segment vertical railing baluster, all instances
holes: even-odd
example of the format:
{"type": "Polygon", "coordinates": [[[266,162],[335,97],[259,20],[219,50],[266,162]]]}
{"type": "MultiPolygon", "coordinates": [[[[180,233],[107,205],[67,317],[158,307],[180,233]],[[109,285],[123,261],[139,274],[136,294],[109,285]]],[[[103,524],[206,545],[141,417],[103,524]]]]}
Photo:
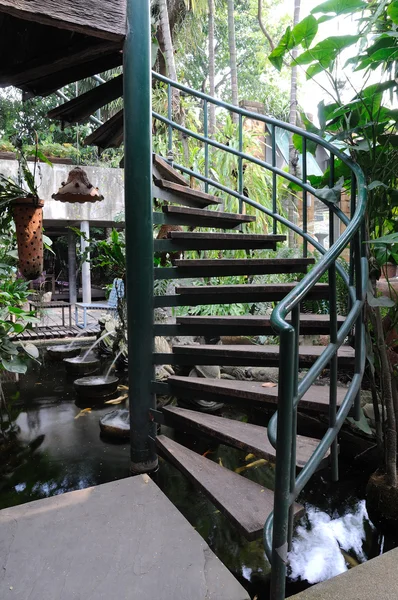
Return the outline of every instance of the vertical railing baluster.
{"type": "MultiPolygon", "coordinates": [[[[337,340],[337,315],[336,274],[336,267],[334,263],[329,269],[328,273],[329,279],[329,308],[330,330],[330,344],[336,344],[337,340]]],[[[337,398],[337,384],[338,370],[337,347],[335,353],[330,362],[329,413],[329,427],[333,427],[336,422],[337,398]]],[[[338,481],[338,443],[337,436],[331,447],[331,475],[332,481],[338,481]]],[[[331,248],[335,241],[334,220],[334,212],[329,208],[329,248],[331,248]]],[[[334,156],[331,152],[330,159],[330,168],[329,187],[333,189],[335,180],[334,167],[334,156]]]]}
{"type": "MultiPolygon", "coordinates": [[[[271,125],[271,161],[272,167],[276,167],[276,129],[275,125],[271,125]]],[[[278,213],[277,212],[277,175],[273,170],[272,175],[272,209],[274,214],[278,213]]],[[[273,234],[276,235],[277,233],[277,221],[274,217],[273,222],[273,234]]]]}
{"type": "MultiPolygon", "coordinates": [[[[168,128],[168,158],[171,162],[173,159],[173,129],[171,125],[169,123],[168,128]]],[[[170,83],[168,83],[167,86],[168,109],[168,120],[171,121],[172,119],[172,92],[170,83]]]]}
{"type": "MultiPolygon", "coordinates": [[[[302,179],[303,183],[307,184],[307,140],[303,135],[302,142],[302,179]]],[[[302,225],[304,233],[307,233],[308,227],[307,199],[307,191],[303,188],[302,195],[302,225]]],[[[303,256],[305,259],[308,255],[308,243],[306,239],[304,239],[303,246],[303,256]]]]}
{"type": "MultiPolygon", "coordinates": [[[[353,241],[354,265],[355,277],[354,275],[355,289],[355,293],[356,299],[362,299],[361,257],[365,255],[366,248],[362,241],[364,225],[362,226],[356,234],[353,241]]],[[[355,373],[360,373],[361,367],[361,354],[363,350],[363,341],[364,329],[363,316],[362,311],[355,323],[355,373]]],[[[361,415],[361,397],[359,391],[354,401],[354,419],[359,422],[361,415]]],[[[352,186],[351,191],[352,197],[351,201],[353,202],[355,211],[356,203],[356,187],[352,186]]]]}
{"type": "MultiPolygon", "coordinates": [[[[355,276],[355,250],[354,237],[350,242],[350,251],[349,274],[349,285],[351,288],[354,284],[355,276]]],[[[351,183],[350,206],[350,218],[352,221],[356,208],[356,179],[352,173],[351,183]]]]}
{"type": "MultiPolygon", "coordinates": [[[[243,195],[244,184],[243,179],[243,160],[241,156],[238,157],[238,194],[243,195]]],[[[243,152],[243,118],[241,114],[239,114],[239,146],[238,148],[241,153],[243,152]]],[[[242,214],[243,208],[243,201],[241,197],[239,200],[239,214],[242,214]]]]}
{"type": "MultiPolygon", "coordinates": [[[[204,122],[204,137],[208,139],[208,102],[205,98],[203,106],[204,122]]],[[[205,156],[205,177],[208,178],[209,176],[209,145],[206,141],[205,144],[204,150],[205,156]]],[[[210,187],[207,180],[205,183],[205,192],[207,193],[210,187]]]]}
{"type": "MultiPolygon", "coordinates": [[[[292,325],[295,331],[295,358],[293,378],[294,390],[293,398],[297,398],[298,388],[299,358],[299,346],[300,324],[300,303],[292,309],[292,325]]],[[[292,430],[291,458],[290,477],[290,493],[293,494],[295,488],[296,478],[296,449],[297,427],[297,408],[293,409],[292,430]]],[[[290,552],[292,542],[294,521],[294,504],[291,504],[289,512],[288,548],[290,552]]]]}
{"type": "Polygon", "coordinates": [[[292,454],[292,441],[293,415],[292,404],[295,392],[294,383],[294,368],[296,357],[296,337],[293,327],[281,331],[280,338],[280,348],[284,348],[279,357],[278,413],[277,426],[276,460],[275,475],[274,508],[272,547],[271,592],[270,597],[274,600],[283,600],[285,596],[285,585],[287,562],[290,497],[290,474],[292,454]]]}

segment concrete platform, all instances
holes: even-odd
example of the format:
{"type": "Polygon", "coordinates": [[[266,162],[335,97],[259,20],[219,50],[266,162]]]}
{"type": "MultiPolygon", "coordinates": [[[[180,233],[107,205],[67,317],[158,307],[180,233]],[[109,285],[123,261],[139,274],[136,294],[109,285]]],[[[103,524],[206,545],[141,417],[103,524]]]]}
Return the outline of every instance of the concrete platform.
{"type": "Polygon", "coordinates": [[[296,595],[290,597],[289,600],[398,600],[398,588],[396,580],[396,576],[398,561],[398,548],[397,548],[358,566],[338,576],[314,586],[296,595]]]}
{"type": "Polygon", "coordinates": [[[214,554],[205,542],[154,483],[146,476],[138,476],[37,501],[0,511],[0,596],[1,600],[126,600],[249,600],[248,594],[214,554]]]}

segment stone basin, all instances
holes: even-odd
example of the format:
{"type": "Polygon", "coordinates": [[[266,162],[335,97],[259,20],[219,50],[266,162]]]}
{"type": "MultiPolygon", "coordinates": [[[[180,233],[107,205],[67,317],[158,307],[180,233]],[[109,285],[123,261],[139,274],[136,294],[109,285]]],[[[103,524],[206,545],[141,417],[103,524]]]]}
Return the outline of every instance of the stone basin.
{"type": "Polygon", "coordinates": [[[108,437],[120,439],[129,439],[130,435],[129,409],[119,409],[106,414],[99,421],[101,433],[108,437]]]}
{"type": "Polygon", "coordinates": [[[65,358],[73,358],[79,355],[81,351],[81,346],[74,346],[70,347],[67,345],[56,345],[54,346],[46,346],[46,350],[51,359],[59,361],[63,360],[65,358]]]}
{"type": "Polygon", "coordinates": [[[83,361],[81,356],[70,358],[64,358],[63,361],[66,367],[67,372],[74,374],[88,375],[97,371],[100,365],[100,360],[92,355],[88,355],[83,361]]]}
{"type": "Polygon", "coordinates": [[[76,379],[74,382],[74,387],[79,396],[82,396],[91,398],[98,397],[99,399],[111,395],[116,392],[119,380],[117,377],[110,375],[111,376],[92,375],[76,379]]]}

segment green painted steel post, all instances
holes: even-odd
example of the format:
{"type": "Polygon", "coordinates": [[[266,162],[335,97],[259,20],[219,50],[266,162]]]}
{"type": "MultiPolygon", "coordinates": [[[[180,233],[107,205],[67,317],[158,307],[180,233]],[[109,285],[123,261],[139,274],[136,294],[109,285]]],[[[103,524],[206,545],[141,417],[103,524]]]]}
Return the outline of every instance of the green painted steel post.
{"type": "MultiPolygon", "coordinates": [[[[276,167],[276,130],[275,125],[271,125],[271,153],[272,167],[276,167]]],[[[277,211],[277,177],[275,172],[272,172],[272,211],[275,215],[277,211]]],[[[273,222],[273,234],[276,235],[277,233],[277,221],[274,217],[273,222]]]]}
{"type": "MultiPolygon", "coordinates": [[[[295,331],[295,357],[293,378],[294,384],[294,400],[297,398],[298,390],[299,358],[300,314],[300,303],[292,309],[292,325],[295,331]]],[[[297,407],[293,408],[292,431],[291,459],[290,482],[290,493],[293,494],[294,492],[296,480],[296,461],[297,439],[297,407]]],[[[288,547],[289,552],[291,549],[294,525],[294,504],[291,504],[289,511],[288,547]]]]}
{"type": "MultiPolygon", "coordinates": [[[[308,204],[307,191],[303,188],[302,194],[302,198],[303,202],[302,207],[302,227],[304,232],[307,233],[308,229],[308,204]]],[[[302,179],[303,183],[307,183],[307,140],[303,135],[302,142],[302,179]]],[[[305,259],[308,255],[308,243],[306,239],[304,239],[303,246],[303,256],[305,259]]]]}
{"type": "MultiPolygon", "coordinates": [[[[204,100],[203,108],[204,124],[203,122],[204,132],[204,137],[207,138],[208,136],[208,104],[207,100],[204,100]]],[[[208,180],[209,174],[209,145],[206,141],[204,144],[205,160],[205,176],[208,180]]],[[[208,193],[209,185],[207,181],[205,183],[205,192],[208,193]]]]}
{"type": "MultiPolygon", "coordinates": [[[[336,303],[337,299],[336,294],[336,268],[335,263],[329,269],[328,275],[329,289],[329,308],[330,330],[330,344],[336,344],[337,338],[337,308],[336,303]]],[[[329,427],[334,427],[336,422],[337,402],[337,388],[338,366],[337,349],[330,362],[329,408],[329,427]]],[[[331,478],[333,482],[338,481],[339,474],[338,471],[338,441],[336,437],[330,449],[331,473],[331,478]]],[[[334,214],[330,209],[329,214],[329,248],[331,248],[335,241],[334,220],[334,214]]],[[[330,177],[329,188],[334,187],[334,154],[330,155],[330,177]]]]}
{"type": "Polygon", "coordinates": [[[149,409],[154,406],[154,398],[151,392],[151,382],[154,376],[154,369],[152,365],[153,339],[153,238],[152,215],[152,162],[151,115],[150,0],[127,0],[127,31],[124,48],[124,109],[125,191],[126,257],[126,269],[127,273],[126,288],[128,323],[128,361],[131,441],[131,472],[135,474],[154,470],[157,466],[157,457],[153,441],[156,434],[156,425],[149,420],[149,409]]]}
{"type": "MultiPolygon", "coordinates": [[[[241,156],[238,159],[238,193],[243,196],[243,190],[244,186],[243,179],[243,160],[241,156]]],[[[241,114],[239,114],[239,129],[238,127],[239,135],[239,152],[243,152],[243,119],[241,114]]],[[[243,202],[240,198],[239,203],[239,213],[242,214],[243,210],[243,202]]]]}
{"type": "MultiPolygon", "coordinates": [[[[173,159],[173,129],[171,125],[169,125],[168,128],[168,159],[172,161],[173,159]]],[[[172,121],[172,92],[170,82],[167,86],[168,110],[168,117],[169,121],[172,121]]]]}
{"type": "Polygon", "coordinates": [[[272,549],[271,592],[270,596],[271,600],[284,600],[288,545],[289,512],[290,502],[290,474],[292,446],[293,411],[294,385],[294,371],[296,347],[296,338],[294,328],[289,326],[280,333],[280,347],[284,349],[279,358],[280,376],[278,399],[277,438],[276,451],[274,510],[272,549]]]}

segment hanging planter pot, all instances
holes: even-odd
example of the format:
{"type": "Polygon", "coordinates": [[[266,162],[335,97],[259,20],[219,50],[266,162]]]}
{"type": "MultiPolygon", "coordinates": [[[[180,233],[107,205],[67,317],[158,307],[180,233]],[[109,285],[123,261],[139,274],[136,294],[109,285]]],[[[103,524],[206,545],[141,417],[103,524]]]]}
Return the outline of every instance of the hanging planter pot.
{"type": "Polygon", "coordinates": [[[70,171],[66,182],[62,182],[58,192],[52,195],[53,199],[63,202],[74,203],[81,203],[101,201],[105,198],[99,193],[99,189],[95,187],[90,183],[86,172],[81,167],[76,167],[70,171]]]}
{"type": "Polygon", "coordinates": [[[23,276],[28,279],[35,279],[41,275],[43,271],[43,237],[42,233],[43,211],[44,201],[39,200],[32,196],[17,198],[12,201],[12,213],[16,228],[17,243],[18,247],[19,269],[23,276]]]}

